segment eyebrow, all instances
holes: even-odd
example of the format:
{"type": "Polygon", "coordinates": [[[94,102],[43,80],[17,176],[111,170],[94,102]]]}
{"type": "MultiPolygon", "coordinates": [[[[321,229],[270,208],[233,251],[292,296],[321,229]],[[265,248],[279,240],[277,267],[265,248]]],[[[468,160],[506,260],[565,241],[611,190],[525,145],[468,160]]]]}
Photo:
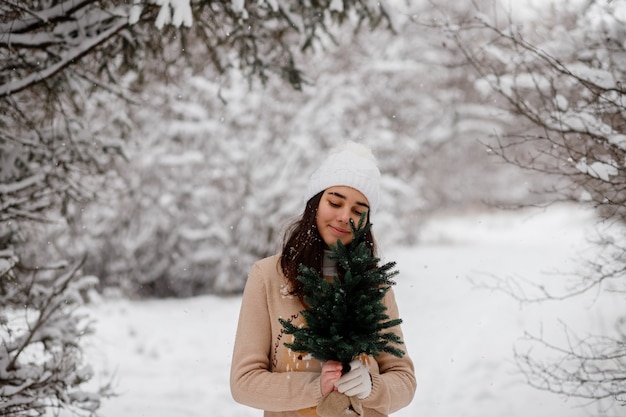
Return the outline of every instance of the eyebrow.
{"type": "MultiPolygon", "coordinates": [[[[341,198],[345,200],[346,198],[345,196],[337,192],[332,191],[334,192],[330,192],[327,194],[333,195],[337,197],[341,198]]],[[[361,202],[357,201],[356,204],[360,206],[362,206],[368,209],[370,208],[369,205],[363,202],[361,202]]]]}

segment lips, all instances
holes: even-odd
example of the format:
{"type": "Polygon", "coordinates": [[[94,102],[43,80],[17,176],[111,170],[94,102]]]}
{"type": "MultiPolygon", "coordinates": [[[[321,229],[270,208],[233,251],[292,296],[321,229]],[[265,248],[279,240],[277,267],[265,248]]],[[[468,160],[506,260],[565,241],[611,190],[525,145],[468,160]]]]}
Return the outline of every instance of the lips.
{"type": "Polygon", "coordinates": [[[350,231],[335,227],[331,225],[329,225],[329,227],[333,232],[335,234],[340,236],[344,236],[350,233],[350,231]]]}

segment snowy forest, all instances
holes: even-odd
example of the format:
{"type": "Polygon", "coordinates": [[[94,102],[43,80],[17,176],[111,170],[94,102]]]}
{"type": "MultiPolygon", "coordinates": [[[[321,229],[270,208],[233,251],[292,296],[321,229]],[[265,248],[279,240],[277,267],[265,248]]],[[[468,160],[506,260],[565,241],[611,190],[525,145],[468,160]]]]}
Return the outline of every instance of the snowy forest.
{"type": "MultiPolygon", "coordinates": [[[[592,293],[598,300],[626,294],[626,103],[626,0],[432,2],[401,0],[246,1],[242,0],[0,0],[0,346],[0,416],[33,416],[62,411],[94,416],[115,390],[108,383],[94,384],[93,366],[83,353],[83,342],[95,330],[86,309],[95,299],[170,300],[210,295],[226,299],[240,294],[252,262],[278,252],[286,226],[303,208],[302,193],[309,175],[332,145],[349,139],[369,145],[376,155],[383,175],[381,207],[373,225],[382,248],[420,246],[428,220],[442,214],[481,214],[560,204],[590,209],[598,219],[592,247],[574,279],[561,286],[494,275],[475,285],[503,294],[522,304],[575,299],[592,293]]],[[[598,415],[620,415],[626,406],[626,315],[619,313],[607,332],[580,334],[555,347],[539,335],[532,341],[555,354],[552,362],[539,361],[528,351],[511,353],[520,372],[534,389],[599,404],[598,415]]]]}

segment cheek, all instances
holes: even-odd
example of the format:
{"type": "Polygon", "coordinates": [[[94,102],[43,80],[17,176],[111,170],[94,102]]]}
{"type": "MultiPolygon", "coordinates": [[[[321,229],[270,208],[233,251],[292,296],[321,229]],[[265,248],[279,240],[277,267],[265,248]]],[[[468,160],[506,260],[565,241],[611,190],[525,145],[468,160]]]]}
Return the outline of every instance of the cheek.
{"type": "Polygon", "coordinates": [[[321,223],[324,223],[328,218],[329,217],[328,208],[321,204],[316,213],[316,223],[319,227],[321,223]]]}

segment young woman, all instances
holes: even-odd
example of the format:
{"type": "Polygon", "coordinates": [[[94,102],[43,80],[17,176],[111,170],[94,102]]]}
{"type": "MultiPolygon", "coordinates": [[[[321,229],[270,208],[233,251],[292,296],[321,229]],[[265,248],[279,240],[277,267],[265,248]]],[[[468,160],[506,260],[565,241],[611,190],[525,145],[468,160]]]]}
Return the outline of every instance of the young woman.
{"type": "MultiPolygon", "coordinates": [[[[322,413],[318,407],[331,392],[337,391],[350,398],[356,414],[367,416],[386,416],[408,405],[414,396],[416,385],[413,364],[407,353],[401,358],[385,353],[373,358],[363,355],[351,364],[351,370],[342,376],[342,364],[332,361],[322,363],[309,355],[286,348],[283,343],[293,343],[293,335],[286,335],[278,319],[283,318],[298,326],[306,324],[300,313],[304,309],[302,287],[297,279],[299,264],[315,268],[325,277],[341,276],[342,271],[325,256],[330,245],[335,245],[338,239],[346,245],[352,240],[350,218],[357,224],[362,213],[367,211],[369,220],[375,214],[379,201],[380,173],[374,157],[369,149],[352,141],[334,149],[310,179],[306,196],[306,206],[302,215],[287,231],[281,253],[257,262],[250,272],[243,295],[231,366],[231,393],[237,402],[266,411],[264,417],[316,417],[322,413]]],[[[389,319],[396,319],[400,315],[391,289],[383,299],[389,319]]],[[[376,248],[371,232],[365,238],[375,255],[376,248]]],[[[391,329],[402,338],[401,327],[391,329]]]]}

